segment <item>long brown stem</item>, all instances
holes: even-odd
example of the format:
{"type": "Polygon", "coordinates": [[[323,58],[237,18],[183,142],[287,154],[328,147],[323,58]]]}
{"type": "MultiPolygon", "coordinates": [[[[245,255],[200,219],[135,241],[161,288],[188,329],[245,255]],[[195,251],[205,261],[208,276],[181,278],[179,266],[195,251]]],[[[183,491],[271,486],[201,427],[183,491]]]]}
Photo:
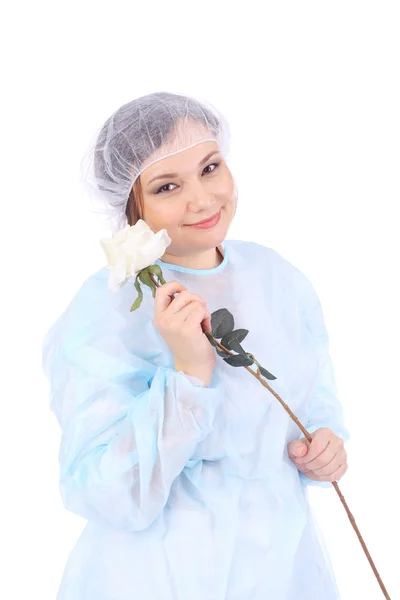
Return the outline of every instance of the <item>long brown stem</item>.
{"type": "MultiPolygon", "coordinates": [[[[355,521],[354,517],[350,511],[345,499],[340,490],[338,483],[335,481],[332,483],[346,511],[348,517],[354,529],[362,547],[384,595],[387,600],[391,599],[385,587],[377,569],[374,563],[355,521]]],[[[249,366],[245,366],[245,369],[253,376],[259,380],[261,384],[269,390],[279,402],[292,419],[297,425],[310,443],[312,441],[312,437],[281,397],[270,386],[265,379],[263,379],[258,368],[256,373],[249,366]]],[[[212,338],[218,348],[231,355],[234,353],[227,349],[214,338],[212,338]]],[[[161,287],[150,272],[150,278],[157,287],[161,287]]]]}
{"type": "MultiPolygon", "coordinates": [[[[384,595],[387,600],[391,599],[386,589],[363,539],[359,529],[342,493],[341,492],[338,484],[336,481],[332,483],[345,509],[349,519],[354,529],[362,547],[384,595]]],[[[312,442],[312,437],[294,414],[289,407],[283,400],[269,385],[261,376],[259,369],[255,373],[249,366],[245,366],[245,369],[260,381],[260,383],[270,391],[280,403],[293,420],[298,426],[309,442],[312,442]]],[[[232,355],[233,353],[213,338],[214,341],[220,349],[232,355]]]]}

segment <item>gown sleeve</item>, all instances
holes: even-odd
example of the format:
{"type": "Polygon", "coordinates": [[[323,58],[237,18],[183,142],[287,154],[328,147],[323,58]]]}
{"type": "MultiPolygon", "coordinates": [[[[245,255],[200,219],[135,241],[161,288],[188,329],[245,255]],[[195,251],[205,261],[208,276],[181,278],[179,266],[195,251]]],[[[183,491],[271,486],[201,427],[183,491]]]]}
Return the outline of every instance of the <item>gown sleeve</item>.
{"type": "MultiPolygon", "coordinates": [[[[345,442],[349,440],[350,435],[344,423],[344,415],[342,406],[338,398],[334,369],[329,352],[329,338],[320,301],[314,288],[308,279],[303,274],[302,298],[301,305],[303,326],[313,345],[318,359],[318,367],[316,381],[313,391],[307,399],[306,409],[308,420],[305,426],[308,432],[312,433],[318,429],[326,427],[330,429],[345,442]]],[[[332,487],[332,482],[319,482],[312,480],[299,471],[301,483],[306,486],[310,485],[320,487],[332,487]]],[[[300,434],[299,439],[303,438],[305,434],[300,434]]]]}
{"type": "Polygon", "coordinates": [[[221,391],[214,374],[208,387],[200,380],[168,366],[153,363],[161,362],[149,341],[155,334],[153,328],[140,317],[140,310],[130,314],[133,291],[124,306],[108,306],[94,281],[90,279],[65,312],[45,335],[42,348],[42,367],[50,383],[50,405],[61,427],[62,433],[59,453],[61,497],[65,508],[89,520],[129,532],[146,529],[161,513],[168,500],[172,484],[185,467],[200,442],[212,431],[214,418],[221,399],[221,391]]]}

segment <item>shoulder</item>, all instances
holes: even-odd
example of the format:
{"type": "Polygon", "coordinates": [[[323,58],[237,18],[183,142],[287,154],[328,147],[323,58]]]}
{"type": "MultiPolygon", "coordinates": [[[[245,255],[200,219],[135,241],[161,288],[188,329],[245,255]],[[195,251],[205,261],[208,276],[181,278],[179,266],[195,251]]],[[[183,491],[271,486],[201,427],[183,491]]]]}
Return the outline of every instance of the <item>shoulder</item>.
{"type": "Polygon", "coordinates": [[[310,300],[313,302],[318,302],[318,298],[314,287],[309,278],[295,263],[290,260],[282,253],[271,247],[254,242],[239,240],[226,240],[225,243],[230,254],[231,262],[235,267],[235,270],[241,271],[246,275],[255,269],[255,275],[259,281],[264,280],[266,288],[273,289],[276,294],[283,295],[291,294],[289,295],[296,299],[301,303],[309,304],[310,300]]]}
{"type": "Polygon", "coordinates": [[[277,274],[295,280],[301,280],[306,277],[299,268],[281,253],[273,248],[256,242],[240,240],[225,240],[225,244],[233,260],[238,264],[245,263],[249,266],[249,264],[256,265],[260,264],[271,269],[277,274]]]}
{"type": "MultiPolygon", "coordinates": [[[[146,305],[148,308],[152,303],[143,303],[141,310],[131,312],[130,309],[137,295],[132,277],[118,291],[112,292],[108,287],[109,269],[104,266],[88,276],[81,284],[57,319],[48,330],[43,339],[43,353],[47,353],[63,347],[65,351],[86,343],[92,344],[96,340],[110,336],[125,336],[127,331],[131,333],[139,327],[146,327],[147,319],[153,315],[147,315],[146,305]]],[[[147,287],[144,293],[151,292],[147,287]]]]}
{"type": "Polygon", "coordinates": [[[108,269],[104,267],[99,269],[88,276],[73,293],[67,302],[64,309],[54,325],[62,326],[67,329],[73,330],[84,327],[96,320],[103,317],[113,306],[118,297],[108,289],[108,269]]]}
{"type": "MultiPolygon", "coordinates": [[[[102,267],[87,277],[80,286],[67,307],[66,312],[81,314],[84,318],[86,323],[103,317],[111,311],[120,313],[124,315],[136,316],[144,313],[144,307],[141,307],[141,311],[130,312],[130,309],[137,295],[134,285],[134,278],[130,277],[125,282],[117,291],[111,291],[108,286],[110,271],[108,267],[102,267]]],[[[143,292],[151,294],[150,289],[143,285],[143,292]]]]}
{"type": "Polygon", "coordinates": [[[238,267],[251,264],[256,264],[261,263],[266,264],[274,262],[276,252],[271,248],[255,242],[243,240],[226,239],[224,243],[225,248],[229,252],[231,263],[238,267]]]}

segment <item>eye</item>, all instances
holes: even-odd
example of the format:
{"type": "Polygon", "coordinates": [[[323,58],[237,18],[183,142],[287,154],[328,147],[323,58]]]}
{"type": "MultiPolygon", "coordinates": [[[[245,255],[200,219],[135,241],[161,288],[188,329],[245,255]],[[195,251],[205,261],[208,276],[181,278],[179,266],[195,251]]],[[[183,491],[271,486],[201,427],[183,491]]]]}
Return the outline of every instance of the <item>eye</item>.
{"type": "MultiPolygon", "coordinates": [[[[219,162],[214,162],[204,168],[203,173],[208,174],[213,172],[220,164],[219,162]],[[208,171],[205,170],[211,168],[209,167],[214,167],[212,170],[208,171]]],[[[159,194],[167,192],[172,191],[171,189],[165,189],[170,186],[174,186],[176,184],[168,183],[159,188],[159,189],[154,193],[159,194]]]]}
{"type": "Polygon", "coordinates": [[[215,168],[210,171],[207,171],[207,173],[211,173],[212,172],[218,167],[220,163],[219,162],[216,162],[212,163],[206,167],[205,168],[203,172],[210,167],[214,166],[215,168]]]}
{"type": "MultiPolygon", "coordinates": [[[[173,185],[175,184],[170,183],[168,184],[163,185],[165,186],[160,187],[156,193],[157,194],[161,194],[164,189],[164,188],[168,188],[168,186],[173,185]]],[[[170,190],[165,190],[166,191],[172,191],[170,190]]]]}

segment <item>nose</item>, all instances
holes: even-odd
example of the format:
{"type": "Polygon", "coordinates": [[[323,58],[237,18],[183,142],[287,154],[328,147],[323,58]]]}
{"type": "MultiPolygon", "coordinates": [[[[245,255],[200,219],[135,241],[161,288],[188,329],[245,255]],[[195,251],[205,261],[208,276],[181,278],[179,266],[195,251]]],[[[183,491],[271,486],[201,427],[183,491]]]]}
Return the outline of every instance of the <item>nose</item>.
{"type": "Polygon", "coordinates": [[[188,209],[193,212],[198,212],[202,210],[207,210],[215,204],[214,198],[210,191],[205,188],[201,181],[191,182],[189,193],[188,209]]]}

